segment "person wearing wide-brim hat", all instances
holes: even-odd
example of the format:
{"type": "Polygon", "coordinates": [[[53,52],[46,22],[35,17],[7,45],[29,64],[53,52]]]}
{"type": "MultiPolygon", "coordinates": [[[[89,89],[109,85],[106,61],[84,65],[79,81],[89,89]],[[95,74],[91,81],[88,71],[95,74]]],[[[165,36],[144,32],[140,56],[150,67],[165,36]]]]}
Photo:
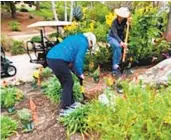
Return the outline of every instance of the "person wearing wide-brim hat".
{"type": "Polygon", "coordinates": [[[111,27],[111,29],[109,31],[108,37],[108,41],[113,50],[113,59],[112,57],[113,61],[112,70],[113,74],[120,75],[121,75],[121,73],[119,69],[119,65],[121,60],[122,54],[122,48],[128,47],[127,46],[126,42],[125,44],[124,41],[125,36],[124,33],[124,29],[126,26],[127,21],[130,16],[130,13],[128,8],[126,7],[122,7],[118,9],[115,9],[115,13],[117,16],[117,18],[113,20],[111,27]]]}

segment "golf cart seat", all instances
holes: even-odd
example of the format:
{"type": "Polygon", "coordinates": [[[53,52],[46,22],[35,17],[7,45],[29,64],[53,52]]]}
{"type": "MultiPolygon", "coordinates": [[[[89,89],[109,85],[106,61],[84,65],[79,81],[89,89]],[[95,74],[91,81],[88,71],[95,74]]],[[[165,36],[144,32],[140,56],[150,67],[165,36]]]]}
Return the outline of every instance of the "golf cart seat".
{"type": "Polygon", "coordinates": [[[29,55],[31,64],[32,63],[35,63],[43,65],[45,68],[47,65],[46,60],[46,56],[49,50],[54,46],[59,43],[58,37],[59,35],[59,30],[58,28],[61,27],[71,25],[71,22],[59,21],[40,21],[35,23],[34,23],[26,27],[30,28],[37,27],[41,27],[40,32],[40,42],[27,41],[26,46],[27,54],[29,55]],[[46,37],[45,28],[46,27],[57,27],[57,31],[56,41],[51,41],[46,37]]]}

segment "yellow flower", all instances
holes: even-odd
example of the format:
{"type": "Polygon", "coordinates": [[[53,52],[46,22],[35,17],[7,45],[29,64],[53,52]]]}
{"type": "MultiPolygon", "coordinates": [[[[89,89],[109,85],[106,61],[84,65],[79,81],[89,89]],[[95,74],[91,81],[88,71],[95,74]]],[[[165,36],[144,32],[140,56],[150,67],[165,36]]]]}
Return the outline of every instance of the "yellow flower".
{"type": "Polygon", "coordinates": [[[83,7],[82,10],[83,14],[85,14],[87,10],[87,7],[83,7]]]}
{"type": "Polygon", "coordinates": [[[80,90],[82,94],[83,92],[84,94],[85,90],[83,86],[82,85],[80,90]]]}
{"type": "Polygon", "coordinates": [[[70,31],[74,30],[77,26],[77,22],[75,21],[73,21],[71,25],[64,27],[64,30],[70,31]]]}
{"type": "Polygon", "coordinates": [[[90,24],[90,30],[93,31],[94,29],[94,23],[92,21],[90,24]]]}
{"type": "Polygon", "coordinates": [[[108,77],[110,78],[107,78],[107,86],[112,86],[114,82],[114,81],[112,77],[108,77]]]}
{"type": "Polygon", "coordinates": [[[109,14],[105,16],[107,26],[108,24],[110,27],[113,21],[116,16],[116,14],[110,12],[109,14]]]}

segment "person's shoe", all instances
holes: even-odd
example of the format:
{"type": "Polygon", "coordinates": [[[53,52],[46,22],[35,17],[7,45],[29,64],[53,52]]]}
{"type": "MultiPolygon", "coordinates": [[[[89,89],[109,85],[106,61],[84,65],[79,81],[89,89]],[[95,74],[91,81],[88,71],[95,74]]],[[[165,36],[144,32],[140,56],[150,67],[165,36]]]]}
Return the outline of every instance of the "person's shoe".
{"type": "Polygon", "coordinates": [[[121,73],[119,69],[113,69],[112,74],[116,79],[117,77],[117,79],[121,77],[121,73]]]}
{"type": "Polygon", "coordinates": [[[73,108],[74,109],[79,108],[82,104],[79,102],[74,102],[73,104],[69,106],[69,108],[73,108]]]}
{"type": "Polygon", "coordinates": [[[117,85],[116,86],[116,91],[120,94],[124,93],[123,92],[123,86],[119,84],[117,85]]]}
{"type": "Polygon", "coordinates": [[[59,116],[62,117],[68,116],[68,115],[72,113],[75,109],[71,108],[66,108],[68,109],[61,109],[60,112],[59,116]]]}
{"type": "Polygon", "coordinates": [[[60,115],[58,116],[63,117],[67,116],[73,112],[78,108],[81,107],[82,104],[78,102],[74,102],[73,104],[69,106],[65,109],[61,109],[60,111],[60,115]]]}

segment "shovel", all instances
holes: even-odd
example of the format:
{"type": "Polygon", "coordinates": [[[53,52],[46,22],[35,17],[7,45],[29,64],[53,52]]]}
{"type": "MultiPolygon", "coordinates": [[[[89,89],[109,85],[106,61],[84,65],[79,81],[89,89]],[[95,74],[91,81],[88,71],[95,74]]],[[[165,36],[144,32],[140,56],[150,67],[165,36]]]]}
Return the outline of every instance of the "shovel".
{"type": "MultiPolygon", "coordinates": [[[[123,74],[124,70],[124,66],[126,58],[127,48],[125,48],[123,49],[122,62],[122,69],[121,71],[123,74]]],[[[129,42],[128,41],[129,29],[129,22],[127,22],[127,27],[126,32],[125,43],[129,42]]],[[[130,61],[128,65],[127,71],[129,71],[129,69],[130,69],[132,64],[131,63],[133,62],[130,61]]],[[[130,72],[125,72],[128,73],[130,72]]]]}

